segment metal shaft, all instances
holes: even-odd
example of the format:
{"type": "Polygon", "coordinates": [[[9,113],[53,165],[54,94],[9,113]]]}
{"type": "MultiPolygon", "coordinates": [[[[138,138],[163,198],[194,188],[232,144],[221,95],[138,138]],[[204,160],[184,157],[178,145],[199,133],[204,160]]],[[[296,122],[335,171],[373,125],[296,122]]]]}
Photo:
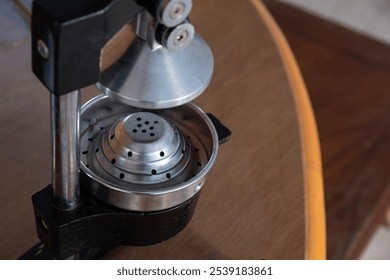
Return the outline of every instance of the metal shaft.
{"type": "Polygon", "coordinates": [[[80,192],[79,181],[80,159],[80,144],[79,135],[80,113],[80,91],[76,90],[67,94],[59,96],[51,94],[51,119],[52,141],[52,185],[54,193],[54,204],[61,209],[71,209],[75,207],[78,201],[80,192]]]}

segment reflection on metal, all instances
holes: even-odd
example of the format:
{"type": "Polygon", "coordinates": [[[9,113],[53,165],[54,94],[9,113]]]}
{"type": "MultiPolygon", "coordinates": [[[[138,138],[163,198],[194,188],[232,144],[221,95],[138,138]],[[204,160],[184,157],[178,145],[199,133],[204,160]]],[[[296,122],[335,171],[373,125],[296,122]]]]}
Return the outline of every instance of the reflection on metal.
{"type": "Polygon", "coordinates": [[[52,148],[52,184],[54,192],[54,202],[57,207],[64,209],[71,209],[76,205],[79,198],[79,165],[80,153],[79,142],[80,92],[79,90],[61,96],[51,95],[51,116],[52,148]]]}

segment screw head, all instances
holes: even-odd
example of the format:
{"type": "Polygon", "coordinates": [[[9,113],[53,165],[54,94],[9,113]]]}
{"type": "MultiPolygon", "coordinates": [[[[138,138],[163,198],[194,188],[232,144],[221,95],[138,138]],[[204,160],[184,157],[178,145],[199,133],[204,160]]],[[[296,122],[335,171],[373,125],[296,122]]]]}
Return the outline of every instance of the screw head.
{"type": "Polygon", "coordinates": [[[173,43],[175,44],[173,45],[179,46],[184,43],[185,43],[185,42],[188,38],[189,35],[187,31],[185,30],[181,30],[178,32],[177,33],[173,43]]]}
{"type": "Polygon", "coordinates": [[[193,25],[190,23],[186,22],[174,28],[169,29],[164,33],[162,42],[165,47],[169,50],[176,51],[180,50],[188,46],[191,42],[194,36],[195,32],[193,25]]]}
{"type": "Polygon", "coordinates": [[[41,39],[40,38],[37,42],[37,48],[38,52],[41,56],[42,58],[47,59],[49,58],[49,50],[45,42],[41,39]]]}

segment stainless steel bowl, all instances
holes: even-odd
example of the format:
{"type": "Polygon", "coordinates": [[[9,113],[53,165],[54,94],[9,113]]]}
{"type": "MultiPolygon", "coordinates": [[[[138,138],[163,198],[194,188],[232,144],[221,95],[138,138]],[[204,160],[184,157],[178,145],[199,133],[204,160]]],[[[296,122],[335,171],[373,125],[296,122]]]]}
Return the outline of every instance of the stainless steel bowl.
{"type": "Polygon", "coordinates": [[[161,110],[148,110],[136,108],[120,103],[105,95],[100,95],[86,103],[81,110],[81,124],[80,122],[82,185],[104,202],[120,208],[135,211],[156,211],[170,208],[179,205],[194,196],[204,185],[207,175],[215,161],[219,145],[217,133],[213,124],[205,113],[195,105],[190,103],[178,107],[161,110]]]}

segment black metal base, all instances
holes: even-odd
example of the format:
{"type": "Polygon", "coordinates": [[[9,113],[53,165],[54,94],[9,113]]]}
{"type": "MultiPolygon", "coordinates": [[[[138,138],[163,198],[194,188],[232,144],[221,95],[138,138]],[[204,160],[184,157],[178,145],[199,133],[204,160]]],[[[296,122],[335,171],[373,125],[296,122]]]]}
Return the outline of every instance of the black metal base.
{"type": "Polygon", "coordinates": [[[86,252],[87,259],[99,258],[88,253],[91,249],[99,251],[114,247],[119,245],[138,246],[152,245],[161,242],[170,238],[182,230],[192,218],[200,192],[189,200],[178,206],[158,212],[140,212],[128,211],[116,208],[102,202],[86,191],[82,189],[79,206],[72,211],[58,209],[52,205],[53,187],[49,186],[32,196],[38,236],[44,245],[44,247],[33,249],[30,255],[26,254],[26,259],[43,249],[51,252],[51,257],[58,259],[65,259],[80,252],[80,258],[83,258],[82,254],[86,252]]]}

